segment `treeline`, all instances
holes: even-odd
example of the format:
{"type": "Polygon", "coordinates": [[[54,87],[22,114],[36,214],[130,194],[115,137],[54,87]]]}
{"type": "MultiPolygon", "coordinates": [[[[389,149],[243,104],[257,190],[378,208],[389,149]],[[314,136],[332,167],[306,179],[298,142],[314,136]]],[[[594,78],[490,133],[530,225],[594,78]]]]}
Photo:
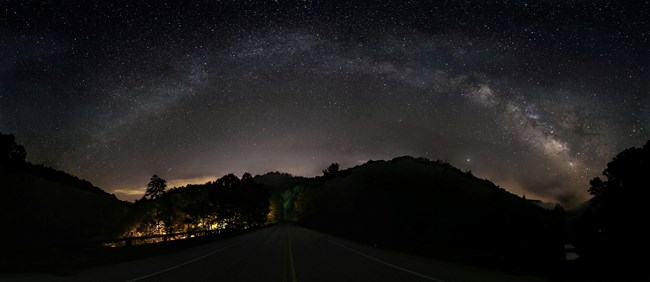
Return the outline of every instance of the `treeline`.
{"type": "Polygon", "coordinates": [[[234,173],[226,175],[214,181],[199,185],[189,185],[164,191],[165,185],[157,176],[153,176],[144,197],[133,205],[130,218],[131,226],[123,233],[125,237],[176,233],[203,230],[223,229],[228,230],[241,230],[261,226],[267,223],[269,214],[269,191],[264,189],[262,185],[255,182],[250,173],[245,173],[240,180],[234,173]]]}

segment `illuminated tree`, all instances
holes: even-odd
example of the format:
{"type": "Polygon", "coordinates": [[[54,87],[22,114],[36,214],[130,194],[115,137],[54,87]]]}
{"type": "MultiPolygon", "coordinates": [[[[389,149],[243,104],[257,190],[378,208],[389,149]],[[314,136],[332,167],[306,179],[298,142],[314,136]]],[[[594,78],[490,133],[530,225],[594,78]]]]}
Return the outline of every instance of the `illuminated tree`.
{"type": "Polygon", "coordinates": [[[142,199],[146,199],[153,200],[163,195],[167,186],[166,182],[167,181],[155,175],[153,175],[150,180],[150,181],[147,186],[147,189],[142,199]]]}

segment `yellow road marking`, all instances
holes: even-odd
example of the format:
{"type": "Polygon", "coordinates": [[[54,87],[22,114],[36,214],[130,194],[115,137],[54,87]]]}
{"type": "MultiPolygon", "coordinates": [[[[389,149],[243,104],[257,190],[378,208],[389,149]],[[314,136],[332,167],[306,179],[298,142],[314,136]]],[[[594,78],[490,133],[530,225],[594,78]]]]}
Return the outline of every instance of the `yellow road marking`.
{"type": "Polygon", "coordinates": [[[290,268],[291,278],[291,282],[297,282],[296,274],[295,270],[295,266],[292,248],[292,246],[290,240],[288,246],[289,252],[290,268]]]}
{"type": "Polygon", "coordinates": [[[297,282],[297,279],[295,269],[295,264],[294,260],[292,247],[291,242],[287,234],[287,242],[285,250],[285,257],[283,271],[283,277],[282,281],[287,282],[297,282]]]}

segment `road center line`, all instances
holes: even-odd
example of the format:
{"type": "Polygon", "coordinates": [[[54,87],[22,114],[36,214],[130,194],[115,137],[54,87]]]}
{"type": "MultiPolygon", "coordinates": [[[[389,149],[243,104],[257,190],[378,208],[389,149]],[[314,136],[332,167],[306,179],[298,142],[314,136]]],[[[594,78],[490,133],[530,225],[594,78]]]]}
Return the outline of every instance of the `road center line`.
{"type": "Polygon", "coordinates": [[[182,263],[150,274],[124,281],[126,282],[130,282],[142,280],[162,273],[173,270],[202,259],[215,254],[226,250],[231,248],[242,244],[245,242],[250,240],[255,237],[259,236],[260,232],[259,234],[252,235],[244,240],[239,241],[218,249],[206,254],[201,256],[182,263]]]}
{"type": "Polygon", "coordinates": [[[297,282],[297,278],[295,269],[295,265],[293,256],[293,252],[291,242],[288,234],[287,232],[286,241],[284,266],[283,271],[283,277],[282,281],[287,282],[297,282]]]}
{"type": "Polygon", "coordinates": [[[297,280],[295,268],[295,264],[293,254],[292,246],[290,240],[289,242],[289,255],[290,265],[291,281],[293,282],[297,282],[297,280]]]}
{"type": "Polygon", "coordinates": [[[316,233],[317,235],[330,242],[338,246],[362,256],[374,261],[396,269],[406,272],[410,274],[424,278],[430,280],[440,282],[448,282],[448,281],[440,279],[423,274],[395,265],[378,258],[371,256],[357,250],[353,249],[335,241],[331,240],[320,234],[316,233]]]}

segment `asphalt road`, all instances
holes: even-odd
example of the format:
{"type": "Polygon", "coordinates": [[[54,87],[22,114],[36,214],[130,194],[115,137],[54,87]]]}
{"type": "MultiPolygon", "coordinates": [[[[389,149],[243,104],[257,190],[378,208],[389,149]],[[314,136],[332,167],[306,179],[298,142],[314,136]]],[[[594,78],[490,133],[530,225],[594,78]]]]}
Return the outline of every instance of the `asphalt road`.
{"type": "Polygon", "coordinates": [[[0,276],[0,280],[7,281],[279,281],[401,281],[544,281],[539,278],[516,276],[492,270],[455,264],[378,249],[290,224],[281,224],[237,237],[231,238],[169,254],[125,263],[89,269],[67,276],[42,275],[28,275],[0,276]]]}

